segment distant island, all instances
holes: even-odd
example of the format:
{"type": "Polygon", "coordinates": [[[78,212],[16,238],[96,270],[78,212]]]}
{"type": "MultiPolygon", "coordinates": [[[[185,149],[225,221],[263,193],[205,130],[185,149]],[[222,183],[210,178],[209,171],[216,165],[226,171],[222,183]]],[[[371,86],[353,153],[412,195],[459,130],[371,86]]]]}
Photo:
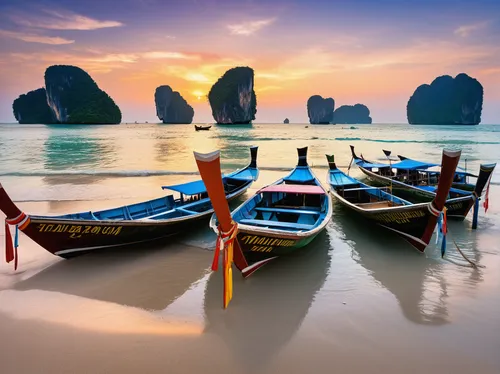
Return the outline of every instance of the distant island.
{"type": "Polygon", "coordinates": [[[256,106],[256,97],[254,89],[254,70],[248,67],[235,67],[225,72],[223,76],[211,87],[208,97],[212,112],[213,117],[218,124],[248,124],[255,120],[256,106]]]}
{"type": "Polygon", "coordinates": [[[483,88],[479,81],[461,72],[454,78],[447,75],[437,77],[430,85],[424,84],[418,87],[410,98],[407,105],[407,117],[409,124],[450,125],[476,125],[480,123],[481,117],[483,98],[483,88]]]}
{"type": "Polygon", "coordinates": [[[172,90],[170,86],[166,85],[163,85],[156,88],[155,95],[155,105],[158,118],[165,124],[191,124],[194,116],[194,110],[180,94],[180,93],[172,90]]]}
{"type": "Polygon", "coordinates": [[[308,99],[307,104],[307,110],[310,124],[329,124],[332,122],[335,103],[334,98],[324,98],[319,95],[313,95],[308,99]]]}
{"type": "Polygon", "coordinates": [[[45,87],[20,96],[13,103],[14,116],[19,123],[40,123],[45,124],[50,123],[73,124],[117,124],[121,122],[121,111],[111,98],[103,91],[98,86],[88,73],[78,67],[66,65],[53,65],[45,70],[45,87]]]}
{"type": "Polygon", "coordinates": [[[289,124],[290,122],[288,118],[284,118],[286,119],[282,122],[285,124],[289,124]]]}
{"type": "Polygon", "coordinates": [[[336,124],[371,124],[372,120],[369,109],[363,104],[357,104],[353,105],[343,105],[336,109],[333,114],[333,122],[336,124]]]}
{"type": "Polygon", "coordinates": [[[16,120],[21,124],[42,124],[53,123],[54,121],[52,112],[47,103],[46,92],[45,88],[40,88],[19,96],[13,103],[13,110],[16,120]]]}

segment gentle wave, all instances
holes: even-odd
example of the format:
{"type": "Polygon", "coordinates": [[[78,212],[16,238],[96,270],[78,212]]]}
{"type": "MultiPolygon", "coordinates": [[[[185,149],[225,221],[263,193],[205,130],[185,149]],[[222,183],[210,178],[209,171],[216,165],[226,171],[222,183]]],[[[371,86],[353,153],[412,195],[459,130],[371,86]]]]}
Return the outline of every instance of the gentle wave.
{"type": "Polygon", "coordinates": [[[464,145],[487,144],[500,144],[500,142],[479,141],[463,140],[402,140],[380,139],[363,138],[356,137],[340,137],[333,139],[339,141],[366,141],[370,142],[391,143],[411,143],[434,144],[449,144],[464,145]]]}

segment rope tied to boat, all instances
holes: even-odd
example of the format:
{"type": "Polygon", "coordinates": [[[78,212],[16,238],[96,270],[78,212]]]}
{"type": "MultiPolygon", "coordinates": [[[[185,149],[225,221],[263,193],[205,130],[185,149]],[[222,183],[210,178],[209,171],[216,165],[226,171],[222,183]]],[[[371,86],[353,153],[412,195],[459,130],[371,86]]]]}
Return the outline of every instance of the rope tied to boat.
{"type": "MultiPolygon", "coordinates": [[[[437,224],[436,229],[437,229],[436,242],[436,246],[441,238],[441,258],[459,266],[468,266],[463,264],[458,263],[449,258],[444,258],[446,252],[447,234],[452,232],[448,228],[447,223],[446,208],[445,206],[443,210],[439,215],[437,224]]],[[[473,268],[484,267],[484,266],[479,265],[474,262],[468,258],[460,248],[454,239],[455,238],[451,238],[456,248],[459,253],[473,268]]]]}
{"type": "Polygon", "coordinates": [[[7,263],[14,261],[14,270],[17,270],[18,264],[18,257],[19,235],[19,229],[24,230],[28,226],[30,222],[30,218],[23,212],[16,217],[11,219],[7,218],[5,220],[5,258],[7,263]],[[14,241],[12,238],[10,229],[10,225],[15,226],[15,232],[14,241]]]}
{"type": "Polygon", "coordinates": [[[237,236],[238,230],[237,222],[231,221],[232,227],[227,233],[223,231],[220,225],[218,227],[218,234],[212,267],[212,271],[217,271],[221,249],[223,252],[223,276],[224,282],[223,305],[226,309],[233,295],[233,285],[232,268],[234,252],[234,242],[237,236]]]}

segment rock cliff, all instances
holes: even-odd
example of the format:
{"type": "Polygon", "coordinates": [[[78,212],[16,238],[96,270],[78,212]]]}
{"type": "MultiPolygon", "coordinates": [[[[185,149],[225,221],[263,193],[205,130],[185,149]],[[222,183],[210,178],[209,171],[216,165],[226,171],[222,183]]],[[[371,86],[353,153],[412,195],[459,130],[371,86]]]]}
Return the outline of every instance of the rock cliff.
{"type": "Polygon", "coordinates": [[[13,101],[13,112],[16,119],[20,124],[49,124],[54,122],[51,111],[47,103],[45,88],[40,88],[21,95],[13,101]]]}
{"type": "Polygon", "coordinates": [[[333,118],[334,107],[335,103],[333,98],[324,98],[319,95],[313,95],[308,99],[307,104],[307,108],[309,120],[310,124],[328,124],[332,122],[333,118]]]}
{"type": "Polygon", "coordinates": [[[369,109],[363,104],[356,104],[352,106],[350,105],[345,105],[341,106],[334,111],[333,118],[333,122],[337,124],[371,124],[372,120],[369,109]]]}
{"type": "Polygon", "coordinates": [[[454,124],[475,125],[479,124],[481,120],[481,116],[483,99],[483,87],[477,80],[468,76],[467,74],[462,73],[453,78],[447,75],[436,78],[430,85],[426,84],[419,86],[410,98],[407,105],[407,116],[409,124],[421,124],[444,125],[454,124]]]}
{"type": "Polygon", "coordinates": [[[47,102],[57,123],[82,124],[115,124],[121,122],[121,111],[111,98],[105,92],[100,89],[90,75],[83,70],[75,66],[59,65],[49,66],[45,73],[45,85],[47,102]]]}
{"type": "Polygon", "coordinates": [[[171,87],[167,85],[163,85],[158,87],[155,92],[155,101],[157,116],[163,123],[178,124],[191,124],[194,116],[194,110],[178,92],[172,90],[171,87]]]}
{"type": "Polygon", "coordinates": [[[220,124],[247,124],[255,119],[256,107],[256,96],[254,90],[254,70],[248,67],[237,67],[229,70],[213,85],[208,95],[209,102],[212,109],[212,114],[216,122],[220,124]]]}

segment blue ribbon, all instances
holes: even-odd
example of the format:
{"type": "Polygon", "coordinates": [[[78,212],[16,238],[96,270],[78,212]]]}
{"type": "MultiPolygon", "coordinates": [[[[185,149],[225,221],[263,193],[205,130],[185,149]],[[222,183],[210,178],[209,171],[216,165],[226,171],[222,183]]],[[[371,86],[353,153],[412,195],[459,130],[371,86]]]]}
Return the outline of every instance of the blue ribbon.
{"type": "Polygon", "coordinates": [[[473,219],[472,224],[472,229],[476,229],[477,227],[478,222],[479,204],[479,197],[476,197],[474,203],[473,219]]]}
{"type": "Polygon", "coordinates": [[[441,240],[441,257],[443,257],[446,251],[446,235],[443,234],[443,226],[444,212],[441,212],[438,217],[437,226],[436,242],[436,246],[438,245],[440,238],[441,240]]]}
{"type": "Polygon", "coordinates": [[[16,225],[15,228],[14,246],[16,249],[18,246],[18,239],[19,241],[18,236],[19,238],[18,229],[18,225],[16,225]]]}
{"type": "Polygon", "coordinates": [[[442,233],[442,213],[440,213],[438,217],[437,223],[436,242],[436,246],[438,245],[440,237],[441,237],[442,233]]]}

